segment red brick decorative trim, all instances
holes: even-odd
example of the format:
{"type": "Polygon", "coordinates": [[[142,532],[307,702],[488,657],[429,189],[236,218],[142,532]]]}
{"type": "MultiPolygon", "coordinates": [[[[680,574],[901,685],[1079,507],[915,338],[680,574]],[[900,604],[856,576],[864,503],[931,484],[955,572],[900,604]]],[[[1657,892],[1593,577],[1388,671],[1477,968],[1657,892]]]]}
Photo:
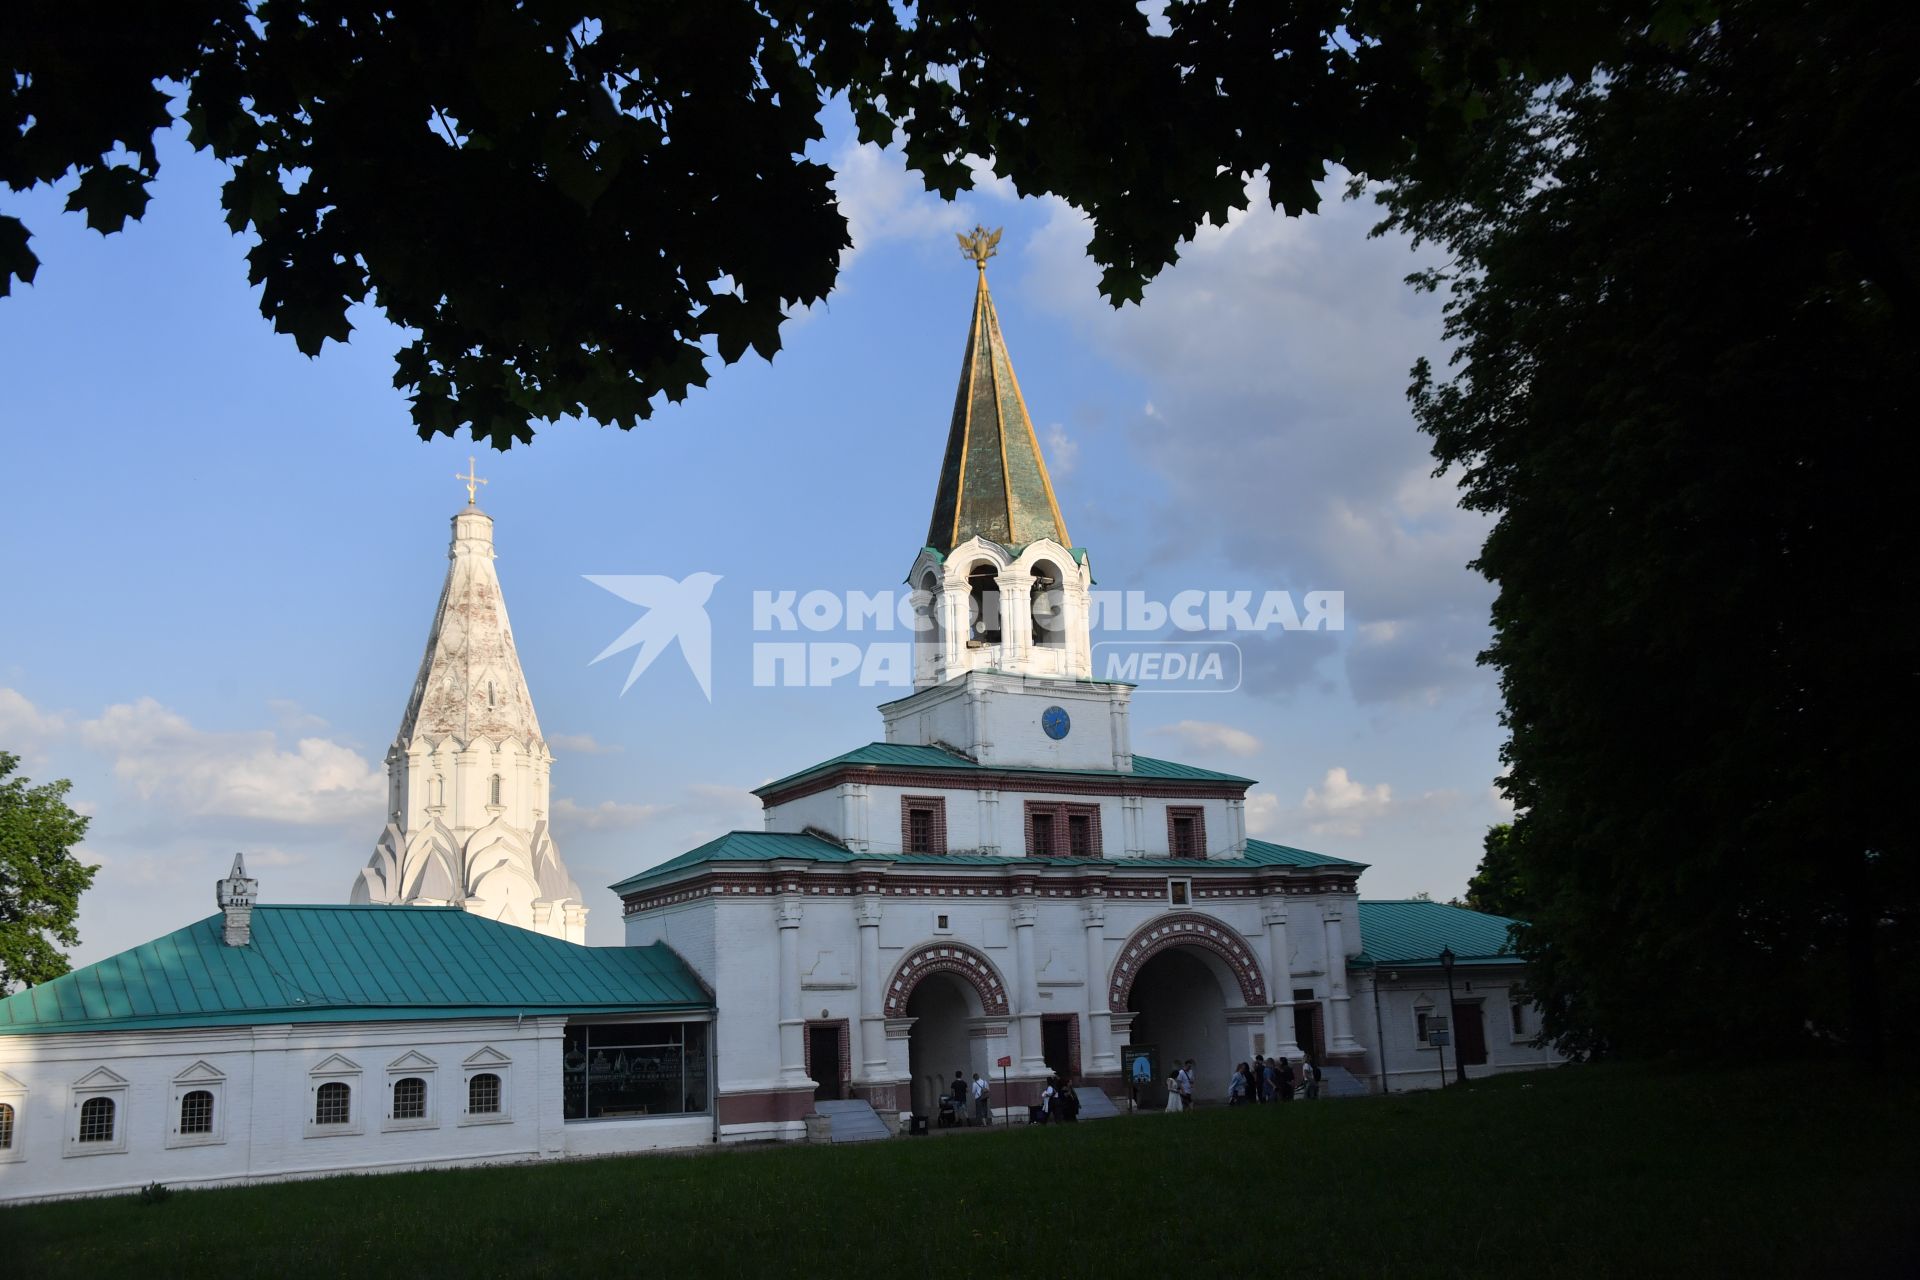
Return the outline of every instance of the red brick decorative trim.
{"type": "MultiPolygon", "coordinates": [[[[797,874],[789,871],[690,868],[684,879],[667,882],[623,897],[625,916],[715,898],[740,900],[786,892],[814,896],[840,896],[866,893],[897,897],[942,898],[1004,898],[1028,891],[1048,900],[1101,894],[1114,901],[1167,900],[1167,871],[1132,872],[1127,859],[1085,860],[1099,874],[1087,875],[1080,867],[996,866],[933,871],[919,864],[898,873],[851,870],[832,864],[819,864],[797,874]],[[1029,877],[1026,890],[1008,876],[1029,877]]],[[[1356,892],[1356,872],[1343,868],[1254,867],[1224,860],[1197,859],[1179,869],[1176,878],[1192,878],[1195,901],[1356,892]]]]}
{"type": "Polygon", "coordinates": [[[1246,1004],[1263,1005],[1269,1002],[1259,966],[1250,948],[1237,932],[1217,918],[1197,913],[1172,913],[1153,920],[1136,931],[1123,946],[1110,975],[1108,1009],[1125,1011],[1132,986],[1144,964],[1162,951],[1179,946],[1201,947],[1217,954],[1234,973],[1246,1004]]]}
{"type": "Polygon", "coordinates": [[[814,1102],[812,1089],[720,1093],[717,1098],[718,1117],[720,1125],[778,1123],[798,1121],[813,1112],[814,1102]]]}
{"type": "Polygon", "coordinates": [[[1004,980],[985,954],[963,943],[944,942],[924,945],[906,954],[895,968],[885,990],[882,1015],[889,1018],[904,1017],[910,995],[919,982],[931,973],[955,973],[973,986],[981,999],[984,1016],[1006,1016],[1010,1013],[1004,980]]]}
{"type": "Polygon", "coordinates": [[[942,855],[948,852],[945,801],[943,796],[908,795],[901,798],[901,849],[903,853],[924,853],[942,855]],[[914,850],[912,840],[912,815],[916,812],[930,813],[930,847],[925,851],[914,850]]]}
{"type": "Polygon", "coordinates": [[[1169,856],[1205,860],[1208,849],[1207,845],[1204,808],[1197,806],[1168,806],[1166,812],[1167,816],[1168,850],[1169,856]],[[1193,848],[1185,854],[1180,852],[1176,834],[1177,819],[1191,819],[1193,823],[1193,848]]]}
{"type": "Polygon", "coordinates": [[[1089,851],[1085,856],[1090,859],[1104,856],[1100,805],[1042,801],[1024,801],[1023,850],[1028,856],[1045,857],[1077,856],[1071,853],[1070,819],[1081,816],[1089,820],[1089,851]],[[1036,847],[1034,821],[1041,814],[1051,818],[1051,848],[1043,850],[1036,847]]]}
{"type": "Polygon", "coordinates": [[[795,782],[779,790],[759,794],[765,808],[835,788],[848,780],[868,785],[918,789],[936,785],[947,790],[984,790],[1093,796],[1108,799],[1130,795],[1161,798],[1230,799],[1243,797],[1252,783],[1220,780],[1144,778],[1121,774],[1082,777],[1019,773],[977,768],[943,769],[912,769],[847,765],[795,782]]]}
{"type": "Polygon", "coordinates": [[[812,1058],[812,1032],[815,1028],[826,1027],[837,1029],[840,1071],[839,1078],[840,1092],[843,1097],[851,1096],[849,1090],[852,1078],[851,1061],[850,1027],[849,1019],[814,1019],[806,1021],[803,1031],[803,1045],[804,1063],[807,1075],[819,1083],[819,1077],[814,1074],[812,1058]]]}

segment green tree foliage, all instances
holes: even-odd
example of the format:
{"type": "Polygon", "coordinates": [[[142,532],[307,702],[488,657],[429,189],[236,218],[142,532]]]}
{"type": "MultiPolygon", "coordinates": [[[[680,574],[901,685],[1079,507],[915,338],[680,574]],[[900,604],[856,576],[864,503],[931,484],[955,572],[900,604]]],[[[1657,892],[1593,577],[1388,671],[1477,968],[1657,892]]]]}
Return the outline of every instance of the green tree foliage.
{"type": "Polygon", "coordinates": [[[1469,880],[1463,905],[1473,910],[1523,920],[1529,915],[1521,885],[1522,868],[1513,824],[1503,823],[1490,827],[1484,839],[1482,860],[1469,880]]]}
{"type": "Polygon", "coordinates": [[[79,940],[75,925],[79,897],[91,884],[99,867],[82,864],[70,851],[83,837],[90,820],[74,812],[64,801],[71,784],[65,780],[34,786],[26,778],[14,776],[19,757],[0,751],[0,993],[17,983],[38,984],[67,972],[70,966],[60,948],[75,946],[79,940]]]}
{"type": "MultiPolygon", "coordinates": [[[[1263,172],[1275,206],[1310,211],[1329,162],[1370,174],[1413,163],[1473,119],[1503,68],[1548,77],[1586,66],[1647,15],[1671,23],[1701,0],[1606,0],[1572,7],[1539,0],[1171,0],[1157,35],[1134,0],[1038,5],[1025,0],[824,0],[608,0],[592,5],[541,0],[177,0],[135,7],[86,0],[11,0],[0,16],[0,190],[74,180],[67,206],[107,233],[142,215],[159,162],[153,138],[182,113],[194,144],[233,166],[223,197],[229,226],[256,239],[248,257],[264,315],[309,354],[350,334],[349,308],[369,302],[411,333],[395,371],[423,438],[465,430],[502,448],[531,439],[534,422],[575,414],[626,427],[706,381],[708,357],[773,356],[784,314],[829,292],[848,239],[826,166],[805,156],[827,97],[844,93],[866,141],[901,142],[930,187],[948,196],[970,184],[968,156],[984,156],[1024,194],[1057,194],[1090,214],[1106,294],[1132,300],[1196,228],[1246,205],[1248,178],[1263,172]]],[[[0,291],[37,270],[26,227],[0,215],[0,291]]]]}
{"type": "Polygon", "coordinates": [[[1920,135],[1920,12],[1910,7],[1737,0],[1679,46],[1632,41],[1599,76],[1540,94],[1519,81],[1448,175],[1399,181],[1385,193],[1389,222],[1451,249],[1454,262],[1420,281],[1445,292],[1457,370],[1449,380],[1417,367],[1412,402],[1441,465],[1461,470],[1465,504],[1498,517],[1476,566],[1499,585],[1489,662],[1499,671],[1508,729],[1506,790],[1520,814],[1481,873],[1495,893],[1511,878],[1530,926],[1519,938],[1551,1034],[1572,1051],[1714,1045],[1766,1052],[1840,1038],[1873,1057],[1886,1029],[1915,1026],[1916,827],[1910,811],[1911,714],[1920,659],[1907,615],[1916,592],[1914,376],[1920,365],[1920,179],[1907,138],[1920,135]]]}

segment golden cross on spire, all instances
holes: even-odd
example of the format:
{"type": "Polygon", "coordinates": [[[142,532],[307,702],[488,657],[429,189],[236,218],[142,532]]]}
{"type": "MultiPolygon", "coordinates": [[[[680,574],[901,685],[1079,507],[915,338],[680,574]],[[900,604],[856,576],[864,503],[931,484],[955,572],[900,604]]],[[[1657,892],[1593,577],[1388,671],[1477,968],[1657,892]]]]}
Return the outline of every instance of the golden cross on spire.
{"type": "Polygon", "coordinates": [[[996,229],[989,233],[983,226],[977,225],[971,234],[956,233],[961,251],[974,261],[979,270],[983,273],[988,258],[995,256],[1004,228],[996,229]]]}
{"type": "Polygon", "coordinates": [[[469,500],[469,506],[474,506],[476,497],[476,486],[488,484],[488,480],[477,477],[474,456],[470,455],[469,460],[469,470],[467,474],[463,475],[456,473],[456,479],[466,483],[469,500]]]}

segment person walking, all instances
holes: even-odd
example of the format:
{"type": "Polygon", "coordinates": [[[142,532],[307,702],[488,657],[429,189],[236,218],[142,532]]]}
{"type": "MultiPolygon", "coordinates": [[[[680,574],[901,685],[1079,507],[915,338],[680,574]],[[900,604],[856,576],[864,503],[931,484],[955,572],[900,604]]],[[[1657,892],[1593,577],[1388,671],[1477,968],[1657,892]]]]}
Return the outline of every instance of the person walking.
{"type": "Polygon", "coordinates": [[[1295,1077],[1289,1060],[1282,1056],[1279,1060],[1278,1081],[1279,1097],[1282,1102],[1290,1102],[1294,1099],[1295,1087],[1295,1077]]]}
{"type": "Polygon", "coordinates": [[[1250,1070],[1248,1064],[1242,1061],[1235,1068],[1229,1083],[1228,1094],[1229,1107],[1246,1104],[1250,1070]]]}
{"type": "Polygon", "coordinates": [[[1167,1091],[1166,1112],[1170,1114],[1179,1113],[1183,1108],[1184,1104],[1180,1088],[1179,1072],[1177,1068],[1168,1078],[1166,1084],[1167,1091]]]}
{"type": "Polygon", "coordinates": [[[972,1094],[975,1125],[984,1126],[992,1125],[991,1099],[989,1082],[977,1071],[973,1078],[972,1094]]]}
{"type": "Polygon", "coordinates": [[[1183,1111],[1191,1111],[1193,1107],[1193,1088],[1196,1068],[1195,1061],[1189,1057],[1184,1064],[1180,1076],[1183,1111]]]}
{"type": "Polygon", "coordinates": [[[1054,1104],[1058,1095],[1055,1077],[1049,1077],[1041,1095],[1040,1108],[1040,1123],[1045,1124],[1050,1123],[1054,1117],[1054,1104]]]}
{"type": "Polygon", "coordinates": [[[1322,1079],[1321,1069],[1311,1058],[1303,1060],[1302,1075],[1305,1087],[1305,1097],[1310,1100],[1319,1098],[1322,1079]]]}
{"type": "Polygon", "coordinates": [[[1262,1068],[1262,1090],[1265,1102],[1275,1102],[1279,1101],[1279,1075],[1276,1060],[1269,1057],[1262,1068]]]}

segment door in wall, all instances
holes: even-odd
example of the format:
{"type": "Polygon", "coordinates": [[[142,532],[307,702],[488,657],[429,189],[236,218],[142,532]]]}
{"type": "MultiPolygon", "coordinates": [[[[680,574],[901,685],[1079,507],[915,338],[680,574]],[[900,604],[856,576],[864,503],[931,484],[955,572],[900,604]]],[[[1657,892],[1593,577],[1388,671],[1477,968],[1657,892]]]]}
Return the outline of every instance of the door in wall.
{"type": "Polygon", "coordinates": [[[815,1100],[841,1100],[842,1064],[840,1060],[840,1039],[838,1026],[814,1026],[809,1028],[810,1072],[816,1081],[815,1100]]]}
{"type": "Polygon", "coordinates": [[[1481,1065],[1488,1061],[1483,1021],[1483,1005],[1476,1003],[1454,1003],[1453,1009],[1454,1044],[1459,1063],[1465,1066],[1481,1065]]]}

